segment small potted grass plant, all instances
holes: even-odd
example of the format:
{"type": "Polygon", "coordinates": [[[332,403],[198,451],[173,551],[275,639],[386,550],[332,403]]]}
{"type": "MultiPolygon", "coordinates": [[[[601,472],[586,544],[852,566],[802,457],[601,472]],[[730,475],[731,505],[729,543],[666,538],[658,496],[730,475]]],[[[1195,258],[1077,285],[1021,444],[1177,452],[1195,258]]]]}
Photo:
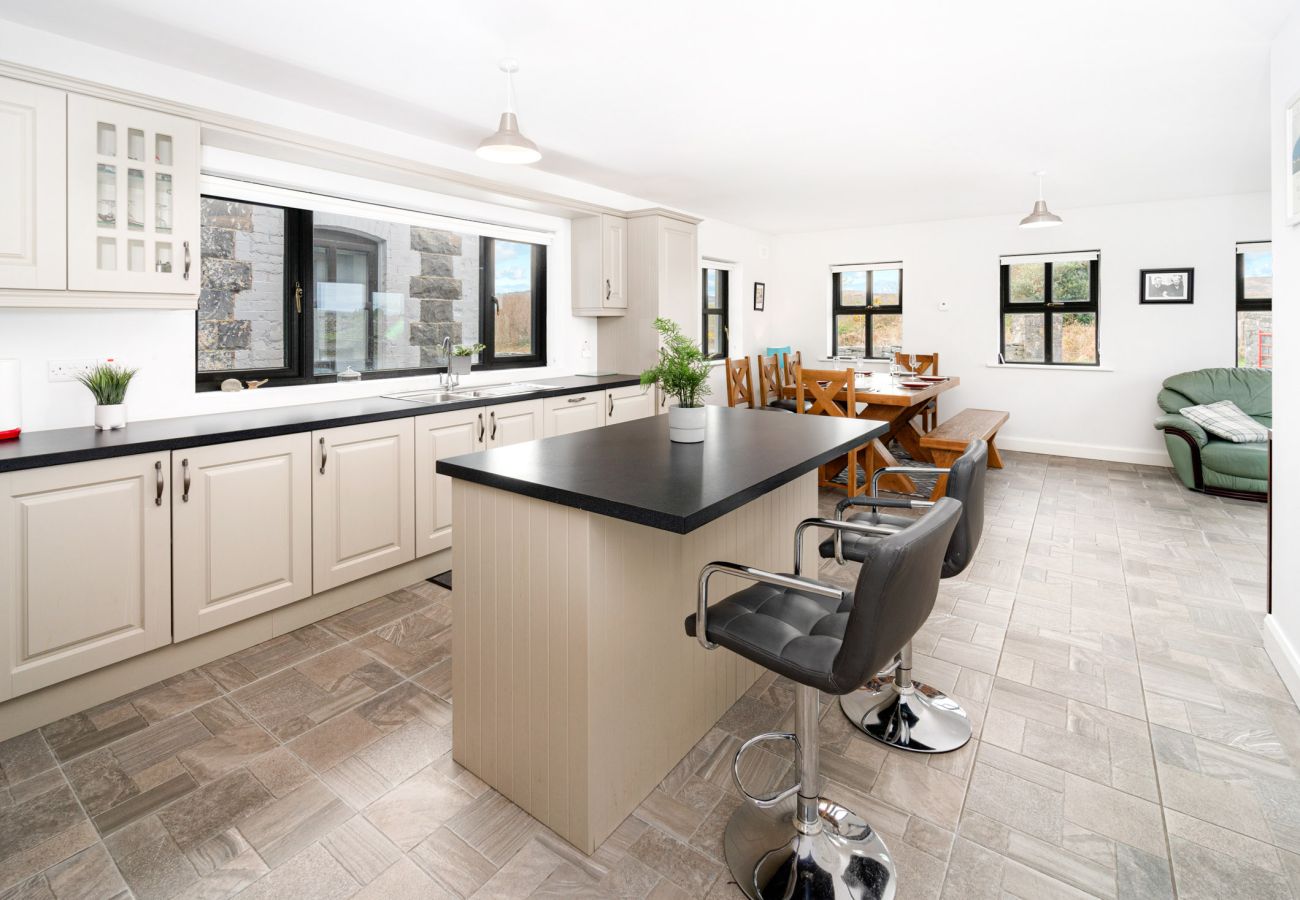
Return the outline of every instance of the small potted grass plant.
{"type": "Polygon", "coordinates": [[[662,339],[657,365],[641,374],[640,383],[644,386],[656,384],[668,395],[676,398],[679,405],[668,409],[670,440],[682,443],[693,443],[704,441],[706,417],[704,398],[710,391],[708,380],[711,369],[709,362],[695,341],[683,334],[678,324],[669,318],[655,318],[654,327],[662,339]]]}
{"type": "Polygon", "coordinates": [[[90,391],[96,400],[95,425],[99,430],[111,430],[124,427],[126,422],[125,396],[129,385],[137,370],[120,366],[109,360],[83,372],[75,377],[90,391]]]}
{"type": "Polygon", "coordinates": [[[470,373],[473,361],[473,357],[486,349],[486,345],[482,343],[477,343],[470,345],[457,345],[452,348],[449,364],[449,372],[457,376],[470,373]]]}

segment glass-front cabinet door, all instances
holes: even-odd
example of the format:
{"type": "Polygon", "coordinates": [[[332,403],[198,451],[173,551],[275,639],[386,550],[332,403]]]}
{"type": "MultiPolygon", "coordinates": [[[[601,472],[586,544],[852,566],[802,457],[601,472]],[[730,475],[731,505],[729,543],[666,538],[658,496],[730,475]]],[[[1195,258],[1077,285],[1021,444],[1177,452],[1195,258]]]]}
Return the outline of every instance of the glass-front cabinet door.
{"type": "Polygon", "coordinates": [[[68,101],[68,286],[70,290],[181,294],[198,294],[200,284],[199,251],[199,126],[195,121],[75,94],[68,101]]]}

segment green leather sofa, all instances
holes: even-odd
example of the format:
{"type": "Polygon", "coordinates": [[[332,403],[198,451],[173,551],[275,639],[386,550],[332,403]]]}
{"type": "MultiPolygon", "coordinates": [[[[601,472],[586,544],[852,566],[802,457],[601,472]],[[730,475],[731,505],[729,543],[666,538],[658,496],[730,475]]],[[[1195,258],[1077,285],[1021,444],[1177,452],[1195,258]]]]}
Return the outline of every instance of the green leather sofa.
{"type": "Polygon", "coordinates": [[[1154,427],[1164,433],[1168,452],[1176,473],[1187,487],[1210,494],[1265,501],[1268,488],[1268,442],[1234,443],[1207,433],[1202,427],[1179,414],[1180,409],[1229,399],[1254,420],[1271,429],[1271,370],[1244,368],[1209,368],[1174,375],[1164,381],[1156,401],[1164,414],[1156,419],[1154,427]]]}

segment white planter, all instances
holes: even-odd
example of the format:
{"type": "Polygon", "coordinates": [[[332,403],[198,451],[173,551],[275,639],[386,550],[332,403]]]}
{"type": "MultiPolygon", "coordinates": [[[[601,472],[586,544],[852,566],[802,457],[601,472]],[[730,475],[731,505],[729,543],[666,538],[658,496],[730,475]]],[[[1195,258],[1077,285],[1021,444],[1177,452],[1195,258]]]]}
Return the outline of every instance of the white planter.
{"type": "Polygon", "coordinates": [[[110,430],[125,427],[126,423],[126,404],[117,404],[115,405],[96,405],[95,410],[95,426],[100,430],[110,430]]]}
{"type": "Polygon", "coordinates": [[[689,408],[678,406],[673,406],[668,409],[670,440],[674,442],[685,443],[693,443],[702,442],[705,436],[706,416],[706,408],[702,406],[689,408]]]}

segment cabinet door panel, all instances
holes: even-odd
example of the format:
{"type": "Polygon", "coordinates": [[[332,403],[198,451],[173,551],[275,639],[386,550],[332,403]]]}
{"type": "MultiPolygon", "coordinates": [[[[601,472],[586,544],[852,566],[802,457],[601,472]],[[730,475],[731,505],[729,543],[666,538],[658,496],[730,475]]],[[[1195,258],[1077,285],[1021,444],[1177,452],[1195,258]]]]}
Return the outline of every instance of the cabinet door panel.
{"type": "Polygon", "coordinates": [[[68,98],[67,135],[67,211],[68,287],[73,290],[184,294],[199,293],[199,127],[196,121],[71,93],[68,98]]]}
{"type": "Polygon", "coordinates": [[[408,418],[314,432],[313,539],[313,587],[317,593],[411,560],[415,557],[414,494],[414,422],[408,418]]]}
{"type": "Polygon", "coordinates": [[[627,219],[608,215],[602,215],[602,232],[603,286],[602,303],[605,308],[622,309],[627,308],[626,283],[627,219]]]}
{"type": "Polygon", "coordinates": [[[0,478],[0,610],[5,626],[0,632],[0,698],[28,692],[162,646],[171,641],[171,576],[168,454],[153,454],[16,472],[0,478]]]}
{"type": "Polygon", "coordinates": [[[538,439],[543,436],[543,401],[533,400],[487,407],[488,422],[487,437],[487,447],[502,447],[538,439]]]}
{"type": "Polygon", "coordinates": [[[20,81],[0,78],[0,197],[6,198],[0,205],[0,288],[59,289],[66,288],[66,93],[20,81]]]}
{"type": "Polygon", "coordinates": [[[619,388],[613,388],[606,391],[606,426],[655,415],[656,411],[655,402],[656,395],[653,388],[636,385],[619,388]]]}
{"type": "Polygon", "coordinates": [[[173,629],[176,640],[183,640],[311,596],[311,435],[302,434],[189,449],[173,453],[173,483],[180,489],[173,493],[174,613],[173,629]]]}
{"type": "Polygon", "coordinates": [[[567,434],[591,428],[600,427],[605,424],[605,391],[595,391],[582,394],[548,398],[544,400],[544,436],[549,437],[567,434]]]}
{"type": "Polygon", "coordinates": [[[478,408],[423,416],[415,418],[416,464],[416,525],[417,535],[416,556],[423,556],[451,547],[452,538],[451,478],[436,474],[436,464],[439,459],[475,452],[483,449],[487,430],[485,410],[478,408]]]}

